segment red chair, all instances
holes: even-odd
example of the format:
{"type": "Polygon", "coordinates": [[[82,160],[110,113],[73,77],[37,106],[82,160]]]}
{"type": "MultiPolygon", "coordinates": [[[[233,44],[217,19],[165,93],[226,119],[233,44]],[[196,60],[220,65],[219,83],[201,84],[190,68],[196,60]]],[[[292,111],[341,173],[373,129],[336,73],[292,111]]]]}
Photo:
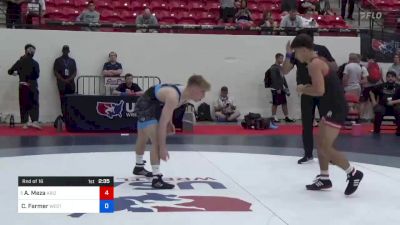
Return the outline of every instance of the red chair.
{"type": "Polygon", "coordinates": [[[158,17],[160,24],[175,24],[177,23],[177,19],[178,19],[175,13],[168,13],[170,14],[163,16],[165,17],[159,18],[158,17]]]}
{"type": "Polygon", "coordinates": [[[185,2],[175,1],[171,1],[169,4],[170,10],[173,11],[186,10],[187,8],[187,6],[185,2]]]}
{"type": "Polygon", "coordinates": [[[96,6],[96,7],[98,11],[109,10],[113,10],[113,7],[111,2],[107,0],[98,0],[95,2],[96,6]]]}
{"type": "Polygon", "coordinates": [[[169,16],[172,13],[168,10],[162,9],[164,10],[154,10],[153,12],[155,16],[157,19],[158,20],[162,19],[169,16]]]}
{"type": "Polygon", "coordinates": [[[103,22],[117,22],[121,20],[121,19],[118,13],[111,10],[104,10],[102,11],[101,12],[100,21],[103,22]]]}
{"type": "Polygon", "coordinates": [[[53,7],[57,4],[55,4],[55,0],[45,0],[46,9],[48,7],[53,7]]]}
{"type": "Polygon", "coordinates": [[[185,11],[176,13],[177,14],[178,22],[178,23],[183,24],[197,24],[197,22],[196,15],[190,12],[186,12],[185,11]]]}
{"type": "Polygon", "coordinates": [[[206,8],[208,12],[215,14],[219,14],[220,12],[220,4],[217,2],[207,2],[206,7],[204,8],[206,8]]]}
{"type": "Polygon", "coordinates": [[[197,14],[204,12],[206,12],[207,11],[204,4],[201,2],[189,2],[188,7],[189,11],[197,14]]]}
{"type": "Polygon", "coordinates": [[[54,0],[54,5],[59,8],[67,7],[72,6],[74,6],[74,2],[71,0],[54,0]]]}
{"type": "Polygon", "coordinates": [[[257,25],[261,24],[260,23],[264,18],[263,13],[253,13],[252,16],[252,18],[255,24],[257,25]]]}
{"type": "Polygon", "coordinates": [[[46,15],[49,19],[54,20],[63,20],[64,15],[58,8],[52,7],[47,7],[46,10],[46,15]]]}
{"type": "Polygon", "coordinates": [[[259,4],[253,3],[248,3],[248,9],[249,9],[251,13],[262,13],[263,11],[263,10],[260,6],[259,4]]]}
{"type": "Polygon", "coordinates": [[[112,6],[114,10],[115,11],[130,10],[132,9],[130,1],[127,0],[123,1],[119,1],[115,0],[113,1],[112,2],[112,6]]]}
{"type": "Polygon", "coordinates": [[[328,25],[337,26],[341,26],[346,25],[346,22],[339,16],[329,15],[324,16],[323,18],[327,23],[328,25]]]}
{"type": "Polygon", "coordinates": [[[132,12],[129,10],[125,10],[120,12],[120,16],[121,20],[127,23],[134,23],[135,21],[136,16],[134,16],[132,12]]]}
{"type": "Polygon", "coordinates": [[[216,25],[217,23],[217,17],[213,14],[208,12],[204,12],[199,14],[198,15],[198,23],[204,25],[216,25]]]}
{"type": "Polygon", "coordinates": [[[169,6],[164,2],[156,1],[152,1],[149,6],[150,8],[153,12],[159,10],[168,10],[169,8],[169,6]]]}
{"type": "Polygon", "coordinates": [[[149,7],[149,4],[147,2],[141,3],[142,2],[133,1],[131,5],[132,5],[133,12],[134,11],[142,11],[147,7],[149,7]]]}
{"type": "Polygon", "coordinates": [[[80,11],[87,7],[88,3],[88,0],[74,0],[74,3],[75,7],[79,9],[80,11]]]}
{"type": "Polygon", "coordinates": [[[68,21],[75,21],[77,17],[78,17],[80,13],[76,8],[70,7],[64,7],[62,11],[64,19],[68,21]]]}

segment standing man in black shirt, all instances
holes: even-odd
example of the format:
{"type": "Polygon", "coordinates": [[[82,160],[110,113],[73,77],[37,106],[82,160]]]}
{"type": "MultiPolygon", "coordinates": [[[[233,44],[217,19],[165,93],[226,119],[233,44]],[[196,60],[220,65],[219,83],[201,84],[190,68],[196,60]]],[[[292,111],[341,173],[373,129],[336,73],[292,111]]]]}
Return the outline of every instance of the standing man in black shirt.
{"type": "Polygon", "coordinates": [[[39,116],[39,93],[37,80],[39,76],[40,71],[38,62],[33,59],[35,52],[36,48],[31,44],[27,44],[25,47],[25,55],[20,58],[8,71],[8,75],[18,75],[20,80],[19,85],[19,99],[21,122],[25,130],[29,127],[33,127],[38,129],[42,129],[41,128],[38,122],[39,116]],[[29,116],[31,119],[32,123],[29,123],[29,116]]]}
{"type": "Polygon", "coordinates": [[[112,94],[115,95],[125,96],[129,95],[130,96],[139,96],[143,94],[143,92],[141,88],[135,83],[133,83],[133,75],[129,73],[128,72],[125,76],[125,83],[120,84],[113,92],[112,94]]]}
{"type": "Polygon", "coordinates": [[[59,92],[60,99],[61,105],[61,110],[63,117],[65,114],[65,107],[64,96],[67,94],[75,94],[75,82],[74,80],[77,74],[76,63],[74,59],[69,57],[70,50],[68,45],[64,45],[62,49],[62,56],[56,59],[54,63],[54,68],[53,66],[54,73],[57,79],[57,84],[59,92]]]}
{"type": "MultiPolygon", "coordinates": [[[[304,163],[313,159],[313,150],[314,146],[313,135],[313,124],[315,112],[316,107],[319,107],[319,97],[317,97],[306,95],[301,95],[301,113],[302,125],[303,129],[302,131],[303,147],[305,152],[304,157],[298,160],[298,164],[304,163]]],[[[311,84],[311,78],[308,71],[307,67],[307,63],[302,63],[298,61],[295,57],[294,52],[290,46],[290,42],[288,42],[286,46],[286,56],[285,60],[283,64],[283,74],[285,75],[289,73],[296,65],[297,69],[296,76],[297,85],[304,85],[311,84]]],[[[327,60],[332,68],[337,68],[336,62],[329,51],[326,47],[322,45],[314,44],[314,50],[320,58],[321,57],[327,60]]]]}
{"type": "Polygon", "coordinates": [[[400,137],[400,85],[396,83],[396,73],[393,71],[388,71],[386,75],[386,82],[382,84],[376,86],[371,89],[370,95],[375,115],[374,122],[374,133],[379,134],[381,129],[380,129],[383,119],[386,114],[393,114],[395,118],[396,126],[397,124],[396,135],[400,137]]]}

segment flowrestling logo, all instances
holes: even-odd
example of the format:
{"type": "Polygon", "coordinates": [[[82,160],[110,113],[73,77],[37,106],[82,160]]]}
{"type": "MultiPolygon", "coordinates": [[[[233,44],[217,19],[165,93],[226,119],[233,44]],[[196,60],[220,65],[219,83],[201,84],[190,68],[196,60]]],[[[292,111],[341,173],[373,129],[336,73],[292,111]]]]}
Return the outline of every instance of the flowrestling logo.
{"type": "MultiPolygon", "coordinates": [[[[120,212],[122,211],[135,213],[148,212],[211,212],[250,212],[252,204],[233,195],[230,190],[222,183],[213,178],[207,177],[201,178],[166,178],[165,180],[176,184],[175,189],[168,191],[158,191],[151,187],[151,179],[147,178],[116,178],[114,182],[115,186],[115,193],[124,192],[122,189],[129,189],[127,193],[138,193],[134,195],[114,197],[114,212],[120,212]]],[[[70,217],[79,218],[85,214],[69,214],[70,217]]]]}
{"type": "Polygon", "coordinates": [[[96,109],[97,113],[102,116],[104,116],[110,119],[114,119],[116,117],[122,118],[123,116],[128,117],[136,117],[136,114],[134,113],[135,105],[134,103],[130,103],[126,102],[126,103],[122,100],[121,99],[119,103],[113,102],[97,102],[96,109]]]}

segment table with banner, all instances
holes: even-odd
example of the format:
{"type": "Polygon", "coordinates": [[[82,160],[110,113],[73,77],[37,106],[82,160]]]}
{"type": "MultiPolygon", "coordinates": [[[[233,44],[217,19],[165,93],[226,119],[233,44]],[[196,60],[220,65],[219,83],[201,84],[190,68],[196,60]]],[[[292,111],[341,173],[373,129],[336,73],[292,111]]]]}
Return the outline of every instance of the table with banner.
{"type": "Polygon", "coordinates": [[[71,132],[88,131],[99,131],[103,132],[116,131],[122,131],[131,132],[136,131],[137,116],[134,112],[136,100],[140,97],[136,96],[110,96],[88,95],[67,95],[65,98],[65,105],[66,109],[64,119],[66,129],[71,132]]]}

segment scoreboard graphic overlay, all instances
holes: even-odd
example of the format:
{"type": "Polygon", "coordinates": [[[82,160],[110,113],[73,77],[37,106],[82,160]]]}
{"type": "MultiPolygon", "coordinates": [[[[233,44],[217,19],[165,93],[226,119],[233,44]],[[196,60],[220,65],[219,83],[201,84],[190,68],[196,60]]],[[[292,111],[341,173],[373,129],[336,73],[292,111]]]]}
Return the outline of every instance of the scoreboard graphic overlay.
{"type": "Polygon", "coordinates": [[[114,212],[114,181],[113,177],[18,177],[18,213],[110,213],[114,212]]]}

